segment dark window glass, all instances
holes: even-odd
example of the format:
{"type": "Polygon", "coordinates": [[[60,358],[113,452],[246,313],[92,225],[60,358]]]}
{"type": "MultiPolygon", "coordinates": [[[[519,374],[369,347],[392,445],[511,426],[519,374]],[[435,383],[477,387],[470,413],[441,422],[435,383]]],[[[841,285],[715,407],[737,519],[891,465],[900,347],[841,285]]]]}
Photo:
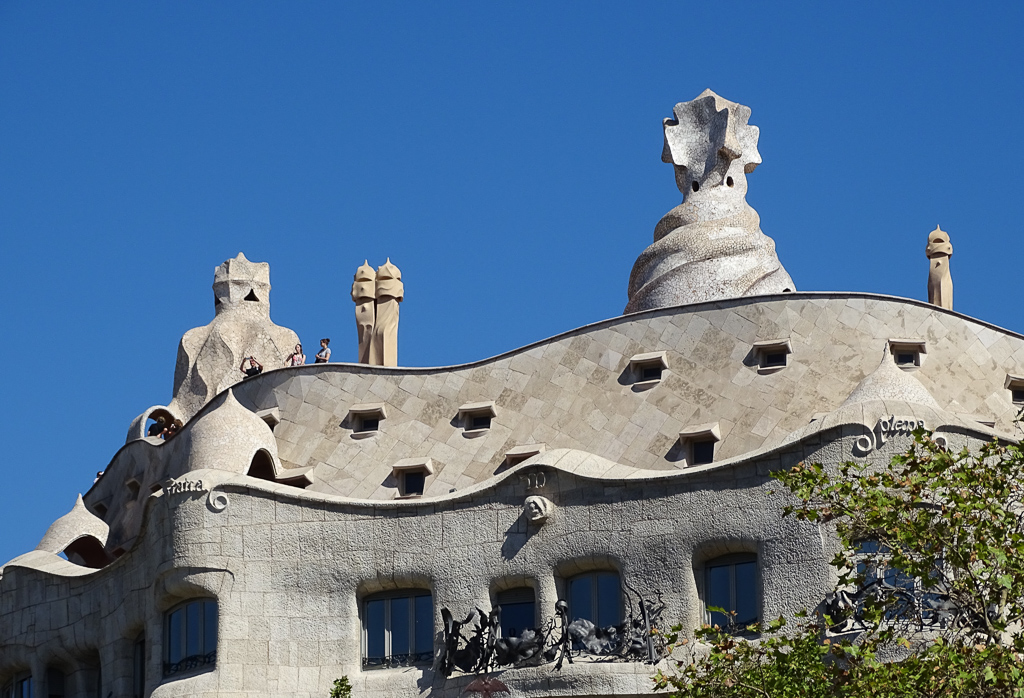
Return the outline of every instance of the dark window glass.
{"type": "Polygon", "coordinates": [[[1012,390],[1012,401],[1015,403],[1024,403],[1024,388],[1016,388],[1012,390]]]}
{"type": "Polygon", "coordinates": [[[185,656],[192,656],[200,654],[202,630],[202,604],[198,603],[192,603],[186,606],[185,633],[185,656]]]}
{"type": "Polygon", "coordinates": [[[535,596],[533,588],[525,587],[499,592],[496,596],[496,603],[501,609],[501,616],[500,631],[502,637],[515,637],[521,635],[524,630],[534,628],[536,623],[535,618],[535,596]]]}
{"type": "Polygon", "coordinates": [[[656,380],[661,379],[663,370],[662,366],[655,365],[641,366],[641,380],[656,380]]]}
{"type": "Polygon", "coordinates": [[[385,656],[385,600],[374,600],[366,603],[365,612],[366,648],[364,664],[377,666],[383,663],[385,656]]]}
{"type": "Polygon", "coordinates": [[[373,417],[366,417],[358,419],[358,427],[357,431],[364,432],[377,431],[379,428],[379,418],[373,417]]]}
{"type": "Polygon", "coordinates": [[[391,655],[407,655],[410,651],[410,628],[409,597],[391,598],[391,655]]]}
{"type": "Polygon", "coordinates": [[[908,352],[900,352],[896,354],[896,363],[899,365],[916,365],[916,354],[908,352]]]}
{"type": "Polygon", "coordinates": [[[31,677],[26,677],[17,681],[15,685],[14,694],[17,698],[32,698],[32,682],[31,677]]]}
{"type": "Polygon", "coordinates": [[[715,442],[711,440],[692,441],[693,465],[712,463],[714,459],[714,450],[715,442]]]}
{"type": "Polygon", "coordinates": [[[214,664],[216,660],[218,614],[218,605],[216,601],[202,599],[187,602],[168,614],[166,618],[166,641],[164,653],[164,675],[168,676],[214,664]]]}
{"type": "Polygon", "coordinates": [[[622,605],[620,584],[618,574],[611,572],[597,572],[578,576],[570,580],[568,588],[569,594],[569,608],[572,619],[581,618],[587,619],[601,627],[620,624],[622,620],[622,605]]]}
{"type": "Polygon", "coordinates": [[[784,352],[773,352],[764,354],[764,360],[763,365],[766,367],[777,367],[786,365],[786,358],[787,354],[784,352]]]}
{"type": "Polygon", "coordinates": [[[218,607],[216,601],[205,601],[203,605],[204,607],[203,639],[205,651],[209,652],[217,647],[218,623],[218,607]]]}
{"type": "Polygon", "coordinates": [[[415,627],[414,636],[416,652],[432,651],[434,636],[434,620],[432,599],[430,595],[420,595],[415,597],[415,614],[414,621],[415,627]]]}
{"type": "Polygon", "coordinates": [[[64,698],[66,694],[65,689],[65,676],[60,670],[52,668],[48,668],[46,672],[46,678],[48,693],[48,698],[64,698]]]}
{"type": "Polygon", "coordinates": [[[403,495],[423,495],[425,484],[425,472],[421,471],[414,472],[406,472],[403,476],[404,483],[403,490],[403,495]]]}
{"type": "Polygon", "coordinates": [[[705,582],[704,599],[706,608],[719,607],[728,612],[735,612],[734,616],[715,611],[708,611],[709,623],[725,628],[731,625],[736,629],[742,631],[746,626],[759,621],[759,583],[756,556],[749,554],[740,554],[718,558],[707,563],[705,569],[705,582]]]}
{"type": "Polygon", "coordinates": [[[491,425],[491,416],[487,415],[475,415],[470,417],[470,429],[489,429],[491,425]]]}
{"type": "Polygon", "coordinates": [[[172,664],[179,663],[183,656],[182,640],[183,634],[183,627],[184,609],[178,609],[170,614],[168,621],[168,632],[167,661],[172,664]]]}
{"type": "Polygon", "coordinates": [[[145,645],[144,638],[140,637],[134,644],[133,657],[132,694],[134,698],[143,698],[145,687],[145,645]]]}
{"type": "Polygon", "coordinates": [[[432,598],[429,593],[418,591],[392,593],[386,596],[367,600],[364,604],[364,641],[363,668],[404,666],[430,662],[433,657],[434,625],[432,598]]]}

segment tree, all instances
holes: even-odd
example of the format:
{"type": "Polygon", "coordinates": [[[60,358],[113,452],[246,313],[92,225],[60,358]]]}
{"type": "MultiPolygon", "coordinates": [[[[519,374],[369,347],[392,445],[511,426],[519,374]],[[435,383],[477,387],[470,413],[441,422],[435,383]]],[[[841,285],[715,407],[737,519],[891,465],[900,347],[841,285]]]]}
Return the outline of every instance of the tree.
{"type": "Polygon", "coordinates": [[[883,469],[848,461],[834,474],[819,464],[802,464],[773,476],[800,501],[784,509],[783,515],[833,527],[843,548],[830,563],[838,570],[838,589],[816,612],[747,629],[760,635],[755,642],[734,635],[735,628],[704,627],[696,632],[697,643],[687,643],[676,626],[666,639],[684,656],[672,673],[658,672],[656,686],[682,698],[775,698],[937,696],[1024,696],[1024,631],[1024,451],[1016,444],[987,443],[978,452],[949,450],[919,429],[909,450],[883,469]]]}

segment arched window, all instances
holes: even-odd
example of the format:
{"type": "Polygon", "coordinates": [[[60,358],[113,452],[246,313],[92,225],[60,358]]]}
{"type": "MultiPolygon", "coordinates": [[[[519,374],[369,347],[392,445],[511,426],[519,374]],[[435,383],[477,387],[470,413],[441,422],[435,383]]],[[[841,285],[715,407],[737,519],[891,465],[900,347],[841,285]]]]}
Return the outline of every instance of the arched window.
{"type": "Polygon", "coordinates": [[[580,618],[589,620],[599,627],[617,625],[622,622],[622,597],[619,576],[614,572],[592,572],[574,577],[568,581],[568,598],[570,619],[580,618]]]}
{"type": "Polygon", "coordinates": [[[0,698],[32,698],[32,680],[30,675],[26,673],[16,675],[0,689],[0,698]]]}
{"type": "Polygon", "coordinates": [[[532,587],[519,587],[498,592],[495,596],[496,605],[501,607],[500,632],[501,637],[519,637],[525,630],[535,628],[536,624],[535,605],[535,593],[532,587]]]}
{"type": "Polygon", "coordinates": [[[434,614],[431,592],[421,589],[409,589],[373,595],[363,601],[363,668],[406,666],[414,664],[431,662],[433,658],[434,614]]]}
{"type": "Polygon", "coordinates": [[[180,604],[165,615],[164,677],[215,664],[216,658],[218,627],[218,602],[210,599],[197,599],[180,604]]]}
{"type": "Polygon", "coordinates": [[[731,627],[741,632],[746,626],[759,621],[760,599],[758,569],[756,555],[751,553],[738,553],[715,558],[705,563],[704,586],[704,603],[707,622],[725,628],[731,627]],[[707,610],[712,607],[722,608],[727,612],[736,612],[727,616],[720,612],[707,610]]]}

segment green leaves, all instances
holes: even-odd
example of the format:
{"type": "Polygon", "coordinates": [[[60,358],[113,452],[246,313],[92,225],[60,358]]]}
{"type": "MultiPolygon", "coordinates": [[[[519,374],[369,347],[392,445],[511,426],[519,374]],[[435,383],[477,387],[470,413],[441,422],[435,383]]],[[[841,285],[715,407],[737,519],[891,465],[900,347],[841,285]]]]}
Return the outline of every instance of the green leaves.
{"type": "Polygon", "coordinates": [[[689,698],[801,698],[937,696],[1024,696],[1024,636],[1007,630],[1024,623],[1024,455],[1017,445],[992,442],[975,451],[949,451],[919,429],[911,448],[884,468],[849,462],[831,470],[819,464],[803,464],[772,475],[796,498],[781,513],[832,528],[844,547],[831,562],[839,574],[839,590],[854,603],[818,616],[802,613],[789,625],[783,617],[751,629],[760,634],[756,641],[744,640],[718,628],[700,628],[690,644],[677,627],[669,640],[678,660],[675,672],[658,675],[654,683],[674,696],[689,698]],[[840,621],[849,632],[832,635],[840,621]]]}

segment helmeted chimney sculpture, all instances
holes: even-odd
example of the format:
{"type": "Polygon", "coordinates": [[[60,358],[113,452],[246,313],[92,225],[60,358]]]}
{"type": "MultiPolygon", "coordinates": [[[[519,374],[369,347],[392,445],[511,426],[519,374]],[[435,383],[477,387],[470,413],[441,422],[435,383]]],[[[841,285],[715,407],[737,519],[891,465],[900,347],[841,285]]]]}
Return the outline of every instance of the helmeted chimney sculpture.
{"type": "Polygon", "coordinates": [[[684,201],[663,217],[654,230],[654,242],[637,259],[630,277],[626,313],[724,298],[795,291],[795,285],[776,256],[774,241],[760,230],[758,213],[746,203],[747,177],[762,160],[757,148],[759,129],[747,123],[752,110],[705,90],[697,99],[675,105],[673,119],[664,119],[663,161],[674,165],[676,183],[684,201]]]}
{"type": "Polygon", "coordinates": [[[365,262],[356,272],[352,289],[352,298],[356,305],[356,321],[359,345],[359,362],[372,365],[397,366],[397,342],[399,315],[399,304],[404,298],[404,288],[401,278],[401,270],[388,260],[375,271],[365,262]]]}
{"type": "Polygon", "coordinates": [[[926,249],[926,255],[929,260],[928,295],[929,303],[948,309],[953,309],[953,288],[949,266],[949,260],[953,252],[952,246],[947,233],[938,226],[929,234],[926,249]]]}
{"type": "Polygon", "coordinates": [[[376,270],[376,316],[374,328],[374,348],[380,366],[397,366],[397,343],[399,316],[399,304],[404,298],[404,287],[401,280],[401,271],[388,260],[376,270]]]}
{"type": "Polygon", "coordinates": [[[356,305],[355,311],[358,341],[358,363],[379,365],[375,351],[374,334],[374,328],[376,316],[375,306],[376,296],[376,272],[365,260],[363,265],[358,268],[354,278],[351,294],[352,298],[356,305]]]}

